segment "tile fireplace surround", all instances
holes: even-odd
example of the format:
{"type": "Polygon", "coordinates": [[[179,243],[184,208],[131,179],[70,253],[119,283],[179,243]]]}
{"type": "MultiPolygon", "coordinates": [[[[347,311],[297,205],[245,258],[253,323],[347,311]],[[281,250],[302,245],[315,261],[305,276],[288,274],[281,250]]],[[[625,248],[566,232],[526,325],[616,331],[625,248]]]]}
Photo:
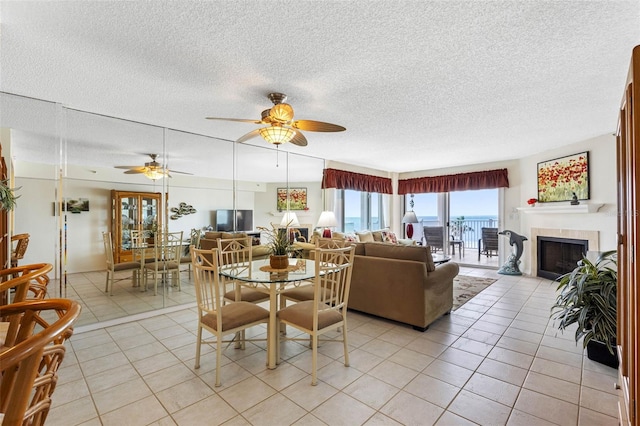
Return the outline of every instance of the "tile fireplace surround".
{"type": "Polygon", "coordinates": [[[530,254],[531,276],[536,278],[537,274],[537,237],[540,236],[561,238],[588,240],[589,252],[599,251],[599,231],[574,230],[545,228],[531,228],[530,235],[530,254]]]}

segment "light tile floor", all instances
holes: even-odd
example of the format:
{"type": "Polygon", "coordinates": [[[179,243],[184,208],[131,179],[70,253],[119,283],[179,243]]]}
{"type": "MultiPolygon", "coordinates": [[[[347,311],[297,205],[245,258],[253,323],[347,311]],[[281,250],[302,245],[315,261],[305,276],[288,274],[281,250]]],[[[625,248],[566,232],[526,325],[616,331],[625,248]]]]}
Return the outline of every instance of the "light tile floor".
{"type": "MultiPolygon", "coordinates": [[[[228,347],[224,353],[222,387],[214,388],[214,348],[204,346],[200,370],[194,370],[196,311],[193,307],[134,321],[74,334],[68,345],[68,352],[61,368],[47,425],[212,425],[216,424],[239,425],[341,425],[475,425],[617,425],[617,398],[614,388],[617,371],[588,360],[572,339],[572,333],[557,334],[548,315],[556,287],[551,281],[535,278],[502,276],[491,270],[462,268],[460,274],[495,277],[498,281],[450,315],[440,318],[424,334],[404,325],[353,312],[349,312],[350,367],[343,367],[342,343],[325,343],[319,348],[319,385],[310,386],[310,351],[304,345],[288,341],[282,345],[283,362],[274,370],[266,369],[264,344],[247,344],[245,351],[228,347]]],[[[252,334],[265,336],[265,328],[257,327],[252,334]]]]}

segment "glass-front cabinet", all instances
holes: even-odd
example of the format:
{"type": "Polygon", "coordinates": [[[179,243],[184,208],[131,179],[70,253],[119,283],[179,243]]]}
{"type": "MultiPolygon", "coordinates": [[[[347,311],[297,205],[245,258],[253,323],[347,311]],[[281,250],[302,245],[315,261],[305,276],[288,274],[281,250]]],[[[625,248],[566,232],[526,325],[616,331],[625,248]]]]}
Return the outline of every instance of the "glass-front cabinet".
{"type": "Polygon", "coordinates": [[[131,247],[131,237],[132,231],[144,231],[147,237],[152,238],[157,229],[161,229],[161,215],[158,214],[161,203],[161,193],[139,192],[120,191],[112,190],[111,194],[112,216],[112,234],[114,250],[114,258],[116,263],[131,261],[133,257],[131,247]]]}

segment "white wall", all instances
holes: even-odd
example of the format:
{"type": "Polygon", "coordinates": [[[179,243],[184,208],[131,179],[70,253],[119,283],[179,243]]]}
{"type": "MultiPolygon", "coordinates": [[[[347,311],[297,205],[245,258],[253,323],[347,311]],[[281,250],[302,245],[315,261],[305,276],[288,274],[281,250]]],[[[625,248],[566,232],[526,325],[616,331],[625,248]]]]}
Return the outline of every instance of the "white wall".
{"type": "MultiPolygon", "coordinates": [[[[527,207],[526,201],[530,198],[537,198],[537,163],[548,160],[589,150],[590,196],[590,200],[580,202],[583,204],[605,205],[596,213],[572,214],[543,214],[534,212],[528,213],[511,213],[520,218],[520,230],[526,236],[532,228],[549,228],[565,230],[599,231],[599,247],[600,251],[617,249],[617,234],[616,221],[617,204],[616,171],[616,160],[615,137],[611,135],[603,135],[598,137],[526,158],[520,160],[520,168],[522,176],[521,191],[519,202],[515,207],[527,207]]],[[[525,254],[523,258],[523,271],[530,272],[533,259],[525,254]]],[[[535,207],[534,209],[543,209],[547,206],[569,205],[569,201],[556,203],[546,203],[535,207]]]]}

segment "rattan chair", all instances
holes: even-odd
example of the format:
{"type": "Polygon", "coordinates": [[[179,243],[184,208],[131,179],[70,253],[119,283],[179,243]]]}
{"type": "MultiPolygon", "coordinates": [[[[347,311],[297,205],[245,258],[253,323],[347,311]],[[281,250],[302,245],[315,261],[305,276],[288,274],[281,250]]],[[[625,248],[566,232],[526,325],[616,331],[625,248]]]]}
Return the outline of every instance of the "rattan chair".
{"type": "Polygon", "coordinates": [[[49,299],[47,300],[33,300],[0,306],[0,316],[4,319],[18,323],[18,329],[13,339],[9,341],[0,353],[0,368],[2,372],[0,387],[0,423],[4,426],[31,425],[44,425],[51,405],[51,398],[57,382],[57,372],[65,353],[64,341],[70,337],[73,331],[72,326],[79,316],[81,309],[78,302],[66,299],[49,299]],[[57,314],[54,321],[47,320],[53,313],[57,314]],[[34,335],[34,330],[39,332],[34,335]]]}
{"type": "Polygon", "coordinates": [[[198,310],[198,321],[195,366],[197,370],[200,366],[201,344],[216,343],[216,375],[215,386],[221,386],[221,361],[223,349],[222,343],[232,343],[236,339],[224,340],[224,336],[232,334],[238,336],[246,329],[263,323],[267,324],[269,320],[269,311],[253,303],[242,301],[225,304],[223,295],[225,290],[224,284],[219,280],[219,260],[218,249],[204,250],[191,248],[192,262],[194,269],[194,281],[198,310]],[[203,329],[216,336],[214,341],[203,340],[203,329]]]}
{"type": "Polygon", "coordinates": [[[6,303],[14,303],[23,301],[27,299],[42,299],[46,296],[48,284],[50,280],[48,273],[52,270],[53,266],[47,263],[40,263],[26,265],[0,270],[0,294],[4,294],[6,303]],[[8,294],[10,289],[13,289],[12,297],[8,294]]]}
{"type": "MultiPolygon", "coordinates": [[[[329,340],[343,342],[344,352],[344,365],[349,367],[349,359],[347,335],[347,309],[355,247],[351,246],[346,248],[330,249],[317,249],[315,255],[315,265],[314,296],[313,300],[303,301],[279,310],[277,314],[278,323],[293,327],[309,335],[311,339],[312,359],[312,385],[317,385],[317,356],[319,336],[329,332],[341,331],[342,338],[337,337],[329,340]]],[[[278,333],[277,356],[279,360],[280,341],[281,337],[278,333]]],[[[308,340],[297,337],[286,340],[308,340]]]]}
{"type": "Polygon", "coordinates": [[[106,273],[105,292],[113,296],[113,289],[115,282],[131,279],[134,285],[140,280],[141,264],[139,261],[135,261],[116,263],[114,261],[114,253],[111,232],[102,232],[105,253],[106,265],[106,273]],[[132,275],[131,278],[120,278],[116,279],[115,276],[116,272],[120,272],[123,271],[132,271],[132,275]]]}
{"type": "Polygon", "coordinates": [[[13,247],[11,255],[11,267],[15,267],[18,266],[18,261],[24,258],[29,242],[30,234],[26,233],[21,234],[16,234],[11,237],[12,246],[15,241],[15,247],[13,247]]]}

